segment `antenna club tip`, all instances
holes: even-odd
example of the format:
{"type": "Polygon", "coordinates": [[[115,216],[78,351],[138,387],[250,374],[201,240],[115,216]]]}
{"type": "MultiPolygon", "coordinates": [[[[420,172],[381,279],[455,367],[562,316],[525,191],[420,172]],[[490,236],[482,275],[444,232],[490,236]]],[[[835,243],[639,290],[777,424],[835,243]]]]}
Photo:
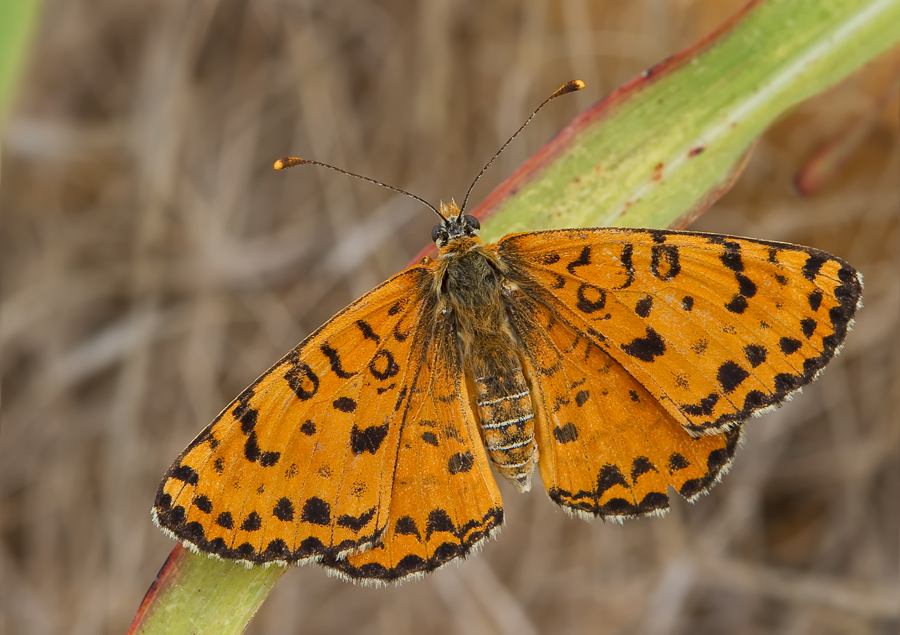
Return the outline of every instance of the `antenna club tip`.
{"type": "Polygon", "coordinates": [[[279,159],[274,162],[273,167],[276,170],[281,170],[304,164],[308,162],[307,160],[301,158],[293,157],[284,157],[279,159]]]}
{"type": "Polygon", "coordinates": [[[581,90],[585,87],[585,83],[581,80],[573,80],[568,82],[557,90],[552,96],[551,98],[553,98],[581,90]]]}

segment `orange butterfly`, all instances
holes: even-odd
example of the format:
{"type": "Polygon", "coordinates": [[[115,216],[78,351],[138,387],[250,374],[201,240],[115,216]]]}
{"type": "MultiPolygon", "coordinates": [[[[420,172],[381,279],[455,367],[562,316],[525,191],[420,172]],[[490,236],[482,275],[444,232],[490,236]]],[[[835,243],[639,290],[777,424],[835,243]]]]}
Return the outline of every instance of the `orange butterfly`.
{"type": "MultiPolygon", "coordinates": [[[[861,298],[862,280],[852,267],[823,251],[788,244],[691,232],[599,228],[515,233],[487,246],[478,238],[479,222],[452,202],[435,211],[442,217],[432,234],[440,255],[404,270],[337,314],[248,387],[180,454],[160,485],[153,511],[155,523],[194,550],[253,564],[318,562],[348,580],[379,583],[416,577],[466,555],[499,530],[503,517],[502,500],[490,466],[524,493],[537,466],[551,499],[573,516],[621,519],[666,511],[670,486],[691,501],[711,487],[729,467],[745,420],[774,406],[814,378],[841,346],[861,298]]],[[[315,162],[284,158],[276,168],[315,162]]],[[[571,81],[551,98],[584,86],[571,81]]]]}

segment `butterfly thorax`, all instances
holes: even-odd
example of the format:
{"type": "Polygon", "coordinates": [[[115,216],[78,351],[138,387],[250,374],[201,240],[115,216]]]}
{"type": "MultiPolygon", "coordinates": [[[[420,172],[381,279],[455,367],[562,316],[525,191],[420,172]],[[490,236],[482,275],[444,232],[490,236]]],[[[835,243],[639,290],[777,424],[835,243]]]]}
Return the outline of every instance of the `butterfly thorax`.
{"type": "Polygon", "coordinates": [[[511,292],[511,284],[502,274],[502,265],[490,249],[484,247],[477,235],[452,239],[442,246],[436,271],[434,292],[437,296],[436,306],[443,317],[454,321],[467,380],[474,385],[482,436],[490,458],[502,475],[521,491],[529,491],[531,484],[531,475],[539,456],[534,438],[534,413],[529,387],[525,379],[519,354],[521,346],[505,311],[504,295],[511,292]]]}

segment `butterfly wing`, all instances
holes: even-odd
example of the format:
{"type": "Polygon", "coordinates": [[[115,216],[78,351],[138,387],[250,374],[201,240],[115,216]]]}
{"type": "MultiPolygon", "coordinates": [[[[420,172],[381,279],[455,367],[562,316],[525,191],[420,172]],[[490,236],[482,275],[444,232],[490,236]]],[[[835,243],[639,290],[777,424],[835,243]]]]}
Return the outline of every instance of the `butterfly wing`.
{"type": "Polygon", "coordinates": [[[252,563],[317,561],[324,556],[340,557],[378,543],[388,526],[402,421],[399,415],[420,374],[418,369],[426,355],[433,310],[430,287],[433,275],[427,267],[419,266],[404,271],[347,307],[283,358],[232,402],[188,447],[167,472],[156,497],[153,519],[163,530],[196,550],[252,563]]]}
{"type": "Polygon", "coordinates": [[[391,520],[383,539],[376,547],[344,558],[328,557],[321,562],[342,577],[359,581],[379,583],[417,577],[465,555],[499,530],[503,515],[501,498],[485,452],[464,378],[455,325],[437,317],[430,337],[431,345],[414,379],[405,402],[401,405],[402,422],[391,503],[391,520]]]}
{"type": "Polygon", "coordinates": [[[568,512],[587,518],[598,516],[615,519],[662,512],[669,507],[668,486],[691,500],[706,490],[727,470],[740,438],[740,424],[727,431],[693,438],[631,374],[586,336],[560,320],[551,308],[519,293],[508,299],[507,310],[511,321],[522,342],[524,366],[532,388],[536,419],[536,439],[540,450],[539,469],[549,496],[568,512]]]}
{"type": "Polygon", "coordinates": [[[680,424],[693,435],[718,433],[780,402],[813,379],[840,348],[860,300],[862,285],[859,273],[839,259],[819,250],[787,244],[699,233],[606,228],[550,231],[510,235],[497,243],[497,255],[508,270],[503,272],[530,298],[550,308],[555,317],[581,333],[626,370],[680,424]]]}

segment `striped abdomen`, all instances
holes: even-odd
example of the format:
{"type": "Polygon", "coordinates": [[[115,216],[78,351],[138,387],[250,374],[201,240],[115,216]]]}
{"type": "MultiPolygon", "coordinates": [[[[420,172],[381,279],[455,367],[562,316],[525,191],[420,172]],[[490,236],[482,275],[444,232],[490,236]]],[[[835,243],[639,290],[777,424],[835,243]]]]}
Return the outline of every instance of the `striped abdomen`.
{"type": "Polygon", "coordinates": [[[477,402],[483,433],[483,437],[489,456],[501,475],[507,479],[521,492],[529,491],[531,486],[531,476],[538,459],[538,451],[534,437],[534,413],[529,389],[520,366],[512,368],[506,366],[504,375],[476,376],[477,402]]]}

